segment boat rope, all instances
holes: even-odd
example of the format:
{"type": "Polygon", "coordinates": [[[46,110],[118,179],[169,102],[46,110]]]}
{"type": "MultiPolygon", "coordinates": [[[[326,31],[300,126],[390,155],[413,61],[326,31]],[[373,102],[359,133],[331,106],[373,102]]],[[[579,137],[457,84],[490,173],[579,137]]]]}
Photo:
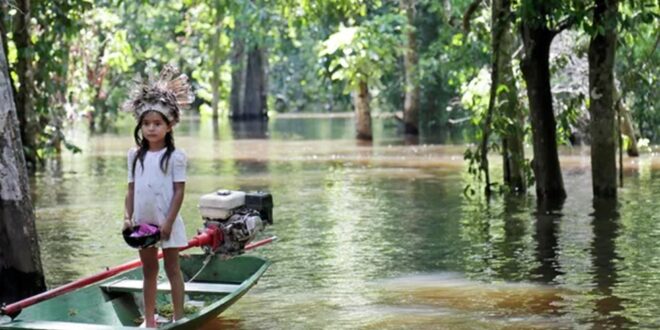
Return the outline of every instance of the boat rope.
{"type": "Polygon", "coordinates": [[[206,256],[206,257],[202,264],[202,266],[197,273],[196,273],[186,282],[188,283],[192,282],[206,267],[209,263],[214,254],[210,253],[206,256]]]}

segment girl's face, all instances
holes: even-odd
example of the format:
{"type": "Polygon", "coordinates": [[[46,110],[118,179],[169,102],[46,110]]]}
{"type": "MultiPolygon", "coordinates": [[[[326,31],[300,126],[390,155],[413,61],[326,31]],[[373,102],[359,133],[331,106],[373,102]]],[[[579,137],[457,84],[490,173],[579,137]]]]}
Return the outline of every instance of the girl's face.
{"type": "Polygon", "coordinates": [[[167,123],[161,114],[155,111],[149,111],[143,116],[142,120],[141,129],[143,137],[148,141],[150,146],[154,147],[158,147],[165,144],[165,137],[167,133],[171,131],[172,128],[170,124],[167,123]]]}

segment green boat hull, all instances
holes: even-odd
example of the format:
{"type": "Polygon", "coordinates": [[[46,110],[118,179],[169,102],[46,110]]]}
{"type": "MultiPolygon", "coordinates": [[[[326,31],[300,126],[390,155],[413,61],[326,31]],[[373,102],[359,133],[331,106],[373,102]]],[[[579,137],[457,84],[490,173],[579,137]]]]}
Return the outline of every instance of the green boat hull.
{"type": "MultiPolygon", "coordinates": [[[[136,288],[142,279],[142,269],[138,268],[117,275],[103,281],[25,308],[12,322],[0,323],[0,329],[71,330],[84,329],[88,330],[133,329],[139,325],[141,316],[141,288],[136,288]]],[[[270,265],[267,260],[251,256],[240,256],[225,260],[214,255],[205,266],[206,255],[192,255],[180,258],[181,268],[186,286],[187,303],[195,303],[196,308],[192,310],[188,309],[185,318],[174,322],[161,325],[158,329],[197,329],[220,314],[234,303],[254,285],[270,265]]],[[[159,281],[159,287],[157,302],[159,306],[169,303],[169,292],[166,287],[167,282],[161,262],[159,281]]]]}

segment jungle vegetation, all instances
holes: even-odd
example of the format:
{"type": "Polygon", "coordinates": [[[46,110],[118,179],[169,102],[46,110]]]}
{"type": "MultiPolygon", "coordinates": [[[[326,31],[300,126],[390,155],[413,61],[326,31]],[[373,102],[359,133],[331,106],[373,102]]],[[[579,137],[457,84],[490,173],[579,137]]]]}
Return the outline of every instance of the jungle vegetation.
{"type": "Polygon", "coordinates": [[[639,153],[638,140],[643,145],[660,140],[660,114],[657,88],[660,34],[657,30],[659,10],[657,1],[609,0],[577,1],[489,0],[299,0],[178,0],[168,1],[15,0],[2,2],[0,26],[20,128],[22,145],[29,169],[37,169],[49,155],[61,153],[63,148],[81,151],[61,133],[69,122],[83,120],[93,133],[109,132],[125,115],[118,112],[135,76],[151,75],[166,63],[173,63],[192,78],[197,98],[194,110],[219,120],[263,120],[274,112],[355,112],[357,139],[371,140],[371,112],[393,112],[401,122],[401,134],[415,136],[426,131],[472,126],[474,146],[465,150],[470,172],[482,180],[487,194],[496,189],[522,193],[535,182],[538,198],[561,198],[565,196],[557,152],[558,144],[585,143],[592,145],[592,160],[601,164],[594,173],[594,195],[616,196],[616,149],[620,143],[632,156],[639,153]],[[497,180],[490,177],[487,154],[495,152],[503,156],[504,178],[497,180]],[[524,155],[525,144],[533,146],[533,155],[524,155]]]}

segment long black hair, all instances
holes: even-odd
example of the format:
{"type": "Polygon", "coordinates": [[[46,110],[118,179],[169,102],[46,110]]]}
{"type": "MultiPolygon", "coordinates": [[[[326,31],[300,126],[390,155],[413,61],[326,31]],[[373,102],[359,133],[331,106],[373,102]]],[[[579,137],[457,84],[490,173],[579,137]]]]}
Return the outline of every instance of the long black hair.
{"type": "MultiPolygon", "coordinates": [[[[144,171],[144,158],[149,148],[149,144],[148,140],[143,138],[141,134],[141,129],[144,116],[151,111],[146,111],[141,114],[137,124],[134,130],[134,139],[138,149],[132,165],[132,175],[135,176],[135,170],[138,159],[140,160],[140,163],[144,171]]],[[[171,130],[165,134],[165,142],[166,150],[160,160],[160,167],[164,174],[167,172],[167,165],[172,153],[175,149],[174,139],[173,137],[172,130],[171,130]]],[[[168,118],[161,113],[156,111],[160,115],[168,126],[171,124],[168,118]]]]}

